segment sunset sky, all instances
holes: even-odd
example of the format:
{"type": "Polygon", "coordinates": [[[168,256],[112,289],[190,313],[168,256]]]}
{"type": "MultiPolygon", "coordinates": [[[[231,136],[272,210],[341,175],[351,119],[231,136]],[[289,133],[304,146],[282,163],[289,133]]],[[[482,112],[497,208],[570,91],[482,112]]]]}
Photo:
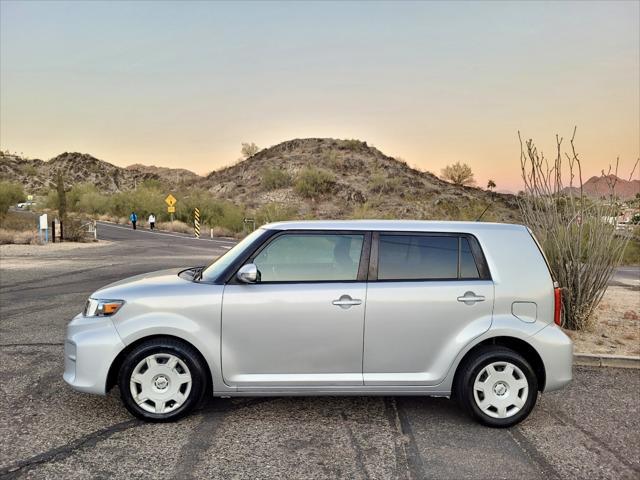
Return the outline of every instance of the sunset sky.
{"type": "Polygon", "coordinates": [[[84,152],[120,166],[138,163],[187,168],[202,174],[237,160],[241,142],[254,142],[264,148],[292,138],[311,137],[357,138],[369,142],[387,154],[404,158],[409,164],[438,174],[446,164],[458,161],[470,164],[481,187],[492,177],[500,189],[516,191],[520,188],[518,130],[533,138],[545,152],[553,153],[555,133],[570,136],[574,125],[578,126],[577,142],[587,176],[594,175],[620,155],[625,176],[640,152],[640,2],[462,2],[358,3],[68,2],[0,1],[0,148],[44,160],[66,151],[84,152]]]}

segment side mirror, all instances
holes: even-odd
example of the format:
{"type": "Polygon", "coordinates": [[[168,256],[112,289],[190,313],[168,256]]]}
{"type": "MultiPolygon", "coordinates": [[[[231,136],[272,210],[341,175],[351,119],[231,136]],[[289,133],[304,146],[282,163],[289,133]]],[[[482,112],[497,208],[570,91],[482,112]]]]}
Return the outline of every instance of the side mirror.
{"type": "Polygon", "coordinates": [[[245,283],[255,283],[258,278],[258,270],[255,264],[245,264],[237,271],[236,277],[240,282],[245,283]]]}

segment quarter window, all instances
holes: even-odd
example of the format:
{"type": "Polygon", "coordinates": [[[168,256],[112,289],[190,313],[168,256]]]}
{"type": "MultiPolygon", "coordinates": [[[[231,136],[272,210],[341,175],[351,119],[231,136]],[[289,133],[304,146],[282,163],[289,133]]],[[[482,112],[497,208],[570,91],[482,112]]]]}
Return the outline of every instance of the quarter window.
{"type": "Polygon", "coordinates": [[[304,281],[353,281],[357,280],[360,258],[364,239],[364,235],[326,234],[285,234],[276,238],[265,247],[254,259],[253,263],[258,267],[261,282],[304,281]]]}
{"type": "Polygon", "coordinates": [[[446,280],[463,278],[470,279],[476,279],[480,277],[467,237],[452,235],[403,235],[381,234],[379,238],[378,273],[378,280],[446,280]]]}

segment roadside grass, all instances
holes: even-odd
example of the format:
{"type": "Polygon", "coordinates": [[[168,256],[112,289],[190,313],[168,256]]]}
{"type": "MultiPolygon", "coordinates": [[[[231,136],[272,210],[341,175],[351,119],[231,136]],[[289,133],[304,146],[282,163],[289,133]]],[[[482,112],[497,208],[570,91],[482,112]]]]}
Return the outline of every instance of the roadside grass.
{"type": "Polygon", "coordinates": [[[172,221],[162,222],[156,223],[156,228],[159,230],[178,233],[192,234],[194,231],[194,227],[184,222],[177,220],[172,221]]]}
{"type": "Polygon", "coordinates": [[[633,237],[628,243],[625,249],[622,260],[621,264],[629,266],[630,265],[640,265],[640,239],[633,237]]]}
{"type": "Polygon", "coordinates": [[[32,216],[17,212],[7,212],[0,220],[0,244],[33,244],[38,242],[35,220],[32,216]]]}

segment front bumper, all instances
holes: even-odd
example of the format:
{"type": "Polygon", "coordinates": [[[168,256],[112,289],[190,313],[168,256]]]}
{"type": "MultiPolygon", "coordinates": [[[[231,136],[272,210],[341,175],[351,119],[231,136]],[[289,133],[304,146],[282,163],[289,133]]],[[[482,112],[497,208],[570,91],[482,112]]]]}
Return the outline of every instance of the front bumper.
{"type": "Polygon", "coordinates": [[[569,337],[558,327],[554,324],[550,324],[531,337],[530,336],[529,341],[539,354],[544,364],[546,381],[545,382],[544,392],[558,390],[564,387],[571,382],[572,378],[573,356],[573,343],[569,337]]]}
{"type": "Polygon", "coordinates": [[[65,354],[65,370],[63,376],[64,380],[75,389],[79,391],[104,395],[106,391],[107,378],[110,366],[116,357],[125,347],[109,317],[85,317],[80,313],[67,325],[64,350],[65,354]]]}

